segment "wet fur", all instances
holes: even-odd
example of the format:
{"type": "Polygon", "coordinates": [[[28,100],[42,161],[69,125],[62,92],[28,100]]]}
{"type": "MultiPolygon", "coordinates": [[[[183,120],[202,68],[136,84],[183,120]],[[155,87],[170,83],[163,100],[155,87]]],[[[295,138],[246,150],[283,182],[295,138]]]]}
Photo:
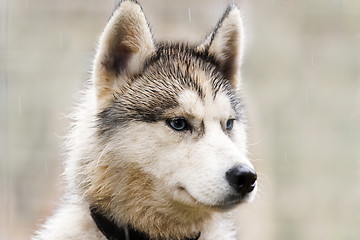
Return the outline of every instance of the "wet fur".
{"type": "MultiPolygon", "coordinates": [[[[153,238],[179,239],[194,236],[200,231],[202,240],[221,239],[230,240],[235,238],[236,232],[227,212],[223,207],[231,201],[231,190],[224,177],[225,171],[238,163],[253,167],[246,156],[246,119],[243,102],[240,97],[240,66],[243,43],[241,21],[239,11],[234,4],[229,7],[210,36],[201,45],[155,43],[140,5],[135,1],[123,1],[114,12],[100,39],[89,87],[84,91],[82,101],[74,113],[74,123],[68,138],[68,157],[65,170],[66,194],[58,210],[32,239],[105,239],[90,216],[89,208],[94,205],[119,225],[129,224],[153,238]],[[168,126],[168,120],[184,116],[192,126],[190,131],[176,132],[168,126]],[[229,118],[236,119],[233,131],[226,131],[224,125],[229,118]]],[[[253,198],[253,193],[243,201],[253,198]]]]}

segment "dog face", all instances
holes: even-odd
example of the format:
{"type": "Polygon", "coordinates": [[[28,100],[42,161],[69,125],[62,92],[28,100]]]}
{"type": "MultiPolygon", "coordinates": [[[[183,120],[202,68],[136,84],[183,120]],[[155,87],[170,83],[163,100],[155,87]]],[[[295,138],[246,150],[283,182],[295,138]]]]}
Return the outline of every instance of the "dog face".
{"type": "MultiPolygon", "coordinates": [[[[229,7],[215,29],[202,45],[194,47],[182,44],[155,44],[140,6],[135,1],[124,1],[113,14],[102,35],[94,63],[92,89],[96,104],[96,134],[100,140],[97,149],[97,159],[88,164],[87,177],[87,194],[96,201],[104,201],[104,204],[118,210],[121,206],[154,207],[174,205],[200,209],[224,209],[252,198],[256,187],[256,175],[246,155],[246,118],[243,103],[239,96],[240,84],[240,75],[239,68],[243,43],[240,13],[235,4],[229,7]]],[[[121,209],[122,214],[128,210],[121,209]]]]}

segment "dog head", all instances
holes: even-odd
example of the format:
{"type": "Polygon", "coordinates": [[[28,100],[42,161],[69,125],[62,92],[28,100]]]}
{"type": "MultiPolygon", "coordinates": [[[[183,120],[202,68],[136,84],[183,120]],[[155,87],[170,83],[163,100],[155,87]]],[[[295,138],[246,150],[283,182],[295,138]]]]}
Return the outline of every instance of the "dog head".
{"type": "Polygon", "coordinates": [[[97,132],[91,136],[91,152],[96,152],[94,160],[86,156],[86,194],[92,200],[115,210],[110,211],[114,216],[117,212],[128,213],[130,222],[136,221],[134,215],[140,215],[144,218],[149,213],[144,209],[166,209],[168,213],[175,209],[188,209],[208,212],[215,209],[225,209],[252,198],[256,190],[256,173],[247,157],[245,113],[243,102],[240,97],[240,65],[243,49],[243,37],[242,24],[238,8],[234,5],[230,5],[214,30],[204,42],[198,46],[190,46],[183,44],[168,44],[154,43],[148,24],[139,4],[134,1],[123,1],[113,14],[101,36],[93,67],[91,92],[96,105],[93,115],[97,118],[93,127],[97,132]]]}

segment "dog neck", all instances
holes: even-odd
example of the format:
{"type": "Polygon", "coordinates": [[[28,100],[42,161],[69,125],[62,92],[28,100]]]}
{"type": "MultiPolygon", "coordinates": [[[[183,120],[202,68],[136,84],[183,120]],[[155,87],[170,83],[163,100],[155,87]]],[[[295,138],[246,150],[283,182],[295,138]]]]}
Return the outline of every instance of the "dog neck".
{"type": "MultiPolygon", "coordinates": [[[[107,217],[101,213],[94,207],[90,207],[90,210],[91,216],[96,224],[98,228],[104,235],[108,240],[151,240],[151,238],[145,233],[138,231],[130,226],[129,225],[125,226],[119,226],[112,220],[107,217]]],[[[201,232],[199,232],[197,236],[194,238],[188,238],[186,237],[182,240],[198,240],[201,234],[201,232]]],[[[166,239],[161,239],[164,240],[166,239]]]]}

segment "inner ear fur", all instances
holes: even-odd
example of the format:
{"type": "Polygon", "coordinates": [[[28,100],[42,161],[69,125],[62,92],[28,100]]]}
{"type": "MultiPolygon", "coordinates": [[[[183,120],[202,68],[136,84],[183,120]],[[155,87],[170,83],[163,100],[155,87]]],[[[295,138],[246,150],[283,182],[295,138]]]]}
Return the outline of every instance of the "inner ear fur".
{"type": "Polygon", "coordinates": [[[235,88],[239,88],[240,82],[240,68],[242,57],[244,38],[242,21],[239,9],[235,4],[231,4],[226,10],[215,28],[212,32],[206,39],[198,48],[199,51],[208,51],[208,53],[214,56],[219,62],[226,78],[228,79],[231,85],[235,88]]]}
{"type": "Polygon", "coordinates": [[[145,61],[155,52],[155,47],[150,29],[140,5],[136,1],[130,0],[122,1],[111,17],[104,30],[100,38],[98,48],[94,62],[93,75],[94,83],[97,93],[98,100],[112,96],[114,88],[120,88],[126,84],[128,78],[132,75],[140,72],[144,66],[145,61]]]}

